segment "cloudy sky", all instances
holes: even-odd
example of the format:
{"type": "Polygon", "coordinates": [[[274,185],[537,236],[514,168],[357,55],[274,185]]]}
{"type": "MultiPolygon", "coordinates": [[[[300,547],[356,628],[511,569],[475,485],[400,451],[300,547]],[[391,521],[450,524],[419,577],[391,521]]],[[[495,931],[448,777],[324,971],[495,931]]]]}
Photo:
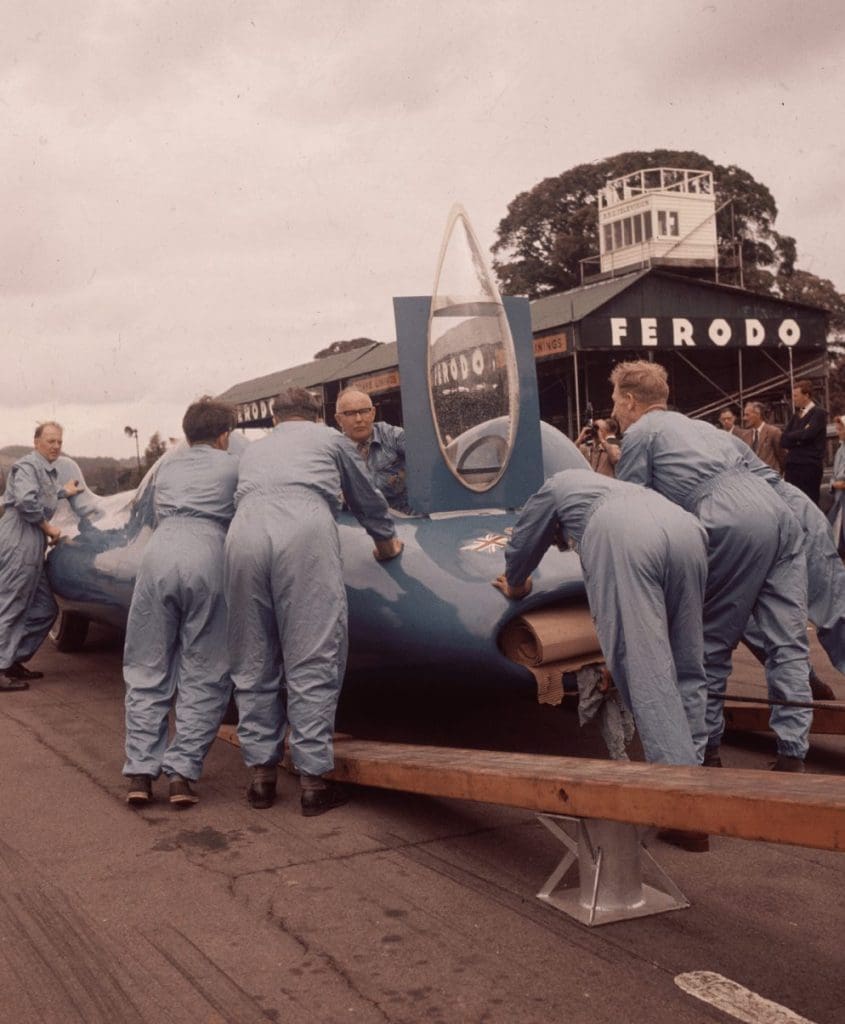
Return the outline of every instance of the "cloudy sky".
{"type": "Polygon", "coordinates": [[[357,336],[393,340],[391,296],[430,293],[443,228],[452,202],[462,201],[485,248],[514,195],[575,165],[633,149],[692,149],[747,170],[771,189],[780,209],[777,229],[798,239],[799,265],[845,288],[845,145],[840,127],[845,86],[845,23],[840,0],[624,3],[620,0],[273,0],[72,0],[6,0],[0,49],[2,288],[0,446],[27,442],[38,419],[59,418],[70,454],[134,455],[123,426],[175,436],[187,402],[246,379],[307,361],[330,341],[357,336]]]}

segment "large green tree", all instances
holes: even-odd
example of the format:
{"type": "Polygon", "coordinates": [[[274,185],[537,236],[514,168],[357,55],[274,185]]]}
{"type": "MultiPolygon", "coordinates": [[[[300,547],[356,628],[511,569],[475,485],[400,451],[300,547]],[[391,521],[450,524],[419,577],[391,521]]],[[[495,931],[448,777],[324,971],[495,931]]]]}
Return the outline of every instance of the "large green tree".
{"type": "Polygon", "coordinates": [[[845,356],[841,356],[832,363],[829,379],[830,407],[829,412],[834,415],[845,415],[845,356]]]}
{"type": "Polygon", "coordinates": [[[776,281],[776,290],[783,298],[825,308],[830,312],[830,324],[829,347],[834,356],[845,354],[845,295],[838,293],[832,281],[818,277],[812,273],[795,268],[791,272],[779,274],[776,281]]]}
{"type": "Polygon", "coordinates": [[[633,151],[575,167],[555,177],[545,179],[526,192],[521,193],[509,204],[507,216],[499,223],[497,240],[493,247],[495,269],[504,293],[535,297],[581,285],[580,261],[599,254],[597,192],[608,180],[648,167],[670,167],[712,171],[716,189],[719,262],[736,284],[740,245],[744,287],[761,292],[777,291],[778,282],[793,274],[796,256],[795,240],[774,230],[778,210],[770,190],[736,165],[720,166],[700,153],[659,149],[647,152],[633,151]]]}

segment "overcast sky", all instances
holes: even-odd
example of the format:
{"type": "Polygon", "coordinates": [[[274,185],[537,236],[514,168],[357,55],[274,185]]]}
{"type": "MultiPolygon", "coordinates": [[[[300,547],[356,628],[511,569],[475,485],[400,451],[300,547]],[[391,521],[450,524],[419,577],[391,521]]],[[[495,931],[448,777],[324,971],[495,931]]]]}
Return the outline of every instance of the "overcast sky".
{"type": "Polygon", "coordinates": [[[184,407],[201,393],[218,393],[239,381],[301,363],[333,340],[362,336],[393,341],[392,296],[430,293],[442,234],[452,202],[463,202],[485,249],[514,195],[575,165],[633,149],[693,149],[723,164],[736,163],[770,188],[780,209],[776,228],[798,240],[799,265],[845,288],[842,104],[845,93],[842,0],[632,3],[571,0],[360,0],[236,0],[6,0],[0,44],[2,287],[2,408],[0,446],[28,443],[39,419],[56,418],[65,424],[65,450],[72,454],[134,455],[123,426],[137,427],[143,444],[154,431],[177,436],[184,407]]]}

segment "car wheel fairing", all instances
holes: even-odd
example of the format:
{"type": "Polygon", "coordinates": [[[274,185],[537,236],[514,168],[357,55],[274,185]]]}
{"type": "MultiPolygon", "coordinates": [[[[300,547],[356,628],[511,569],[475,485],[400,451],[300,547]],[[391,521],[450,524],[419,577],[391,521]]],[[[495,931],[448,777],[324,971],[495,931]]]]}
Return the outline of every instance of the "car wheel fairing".
{"type": "Polygon", "coordinates": [[[89,622],[87,618],[75,612],[60,610],[49,632],[49,636],[56,649],[62,652],[71,653],[79,651],[83,646],[87,637],[89,622]]]}

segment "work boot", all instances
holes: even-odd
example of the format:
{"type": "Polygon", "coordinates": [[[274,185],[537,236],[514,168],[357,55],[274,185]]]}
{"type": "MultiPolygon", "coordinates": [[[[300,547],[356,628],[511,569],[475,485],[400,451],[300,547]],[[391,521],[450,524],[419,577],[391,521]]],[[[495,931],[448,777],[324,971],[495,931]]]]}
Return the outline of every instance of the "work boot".
{"type": "Polygon", "coordinates": [[[0,671],[0,692],[6,692],[23,691],[29,689],[29,684],[24,680],[11,676],[8,669],[0,671]]]}
{"type": "Polygon", "coordinates": [[[665,842],[690,852],[709,852],[709,836],[706,832],[676,829],[663,829],[658,831],[657,838],[665,842]]]}
{"type": "Polygon", "coordinates": [[[836,700],[836,695],[832,688],[818,677],[811,667],[810,672],[809,680],[813,700],[829,701],[836,700]]]}
{"type": "Polygon", "coordinates": [[[277,766],[273,764],[255,766],[251,768],[251,781],[247,791],[248,800],[251,806],[256,809],[267,809],[273,806],[276,796],[277,766]]]}
{"type": "Polygon", "coordinates": [[[44,678],[44,673],[27,669],[21,662],[14,662],[9,668],[5,670],[5,674],[11,678],[28,681],[38,680],[44,678]]]}
{"type": "Polygon", "coordinates": [[[804,773],[805,769],[804,760],[799,757],[790,756],[778,753],[776,761],[772,764],[771,769],[773,771],[797,773],[804,773]]]}
{"type": "Polygon", "coordinates": [[[152,798],[152,776],[144,774],[129,776],[129,785],[126,797],[126,802],[133,806],[142,806],[151,802],[152,798]]]}
{"type": "Polygon", "coordinates": [[[169,803],[179,808],[187,808],[197,803],[199,798],[192,788],[191,781],[178,774],[174,774],[169,777],[169,803]]]}
{"type": "Polygon", "coordinates": [[[348,791],[342,786],[330,780],[326,780],[319,776],[309,776],[301,773],[300,777],[301,787],[301,811],[304,816],[317,816],[348,802],[349,798],[348,791]]]}
{"type": "Polygon", "coordinates": [[[720,755],[720,746],[708,746],[705,750],[704,758],[702,763],[704,767],[723,767],[720,755]]]}

